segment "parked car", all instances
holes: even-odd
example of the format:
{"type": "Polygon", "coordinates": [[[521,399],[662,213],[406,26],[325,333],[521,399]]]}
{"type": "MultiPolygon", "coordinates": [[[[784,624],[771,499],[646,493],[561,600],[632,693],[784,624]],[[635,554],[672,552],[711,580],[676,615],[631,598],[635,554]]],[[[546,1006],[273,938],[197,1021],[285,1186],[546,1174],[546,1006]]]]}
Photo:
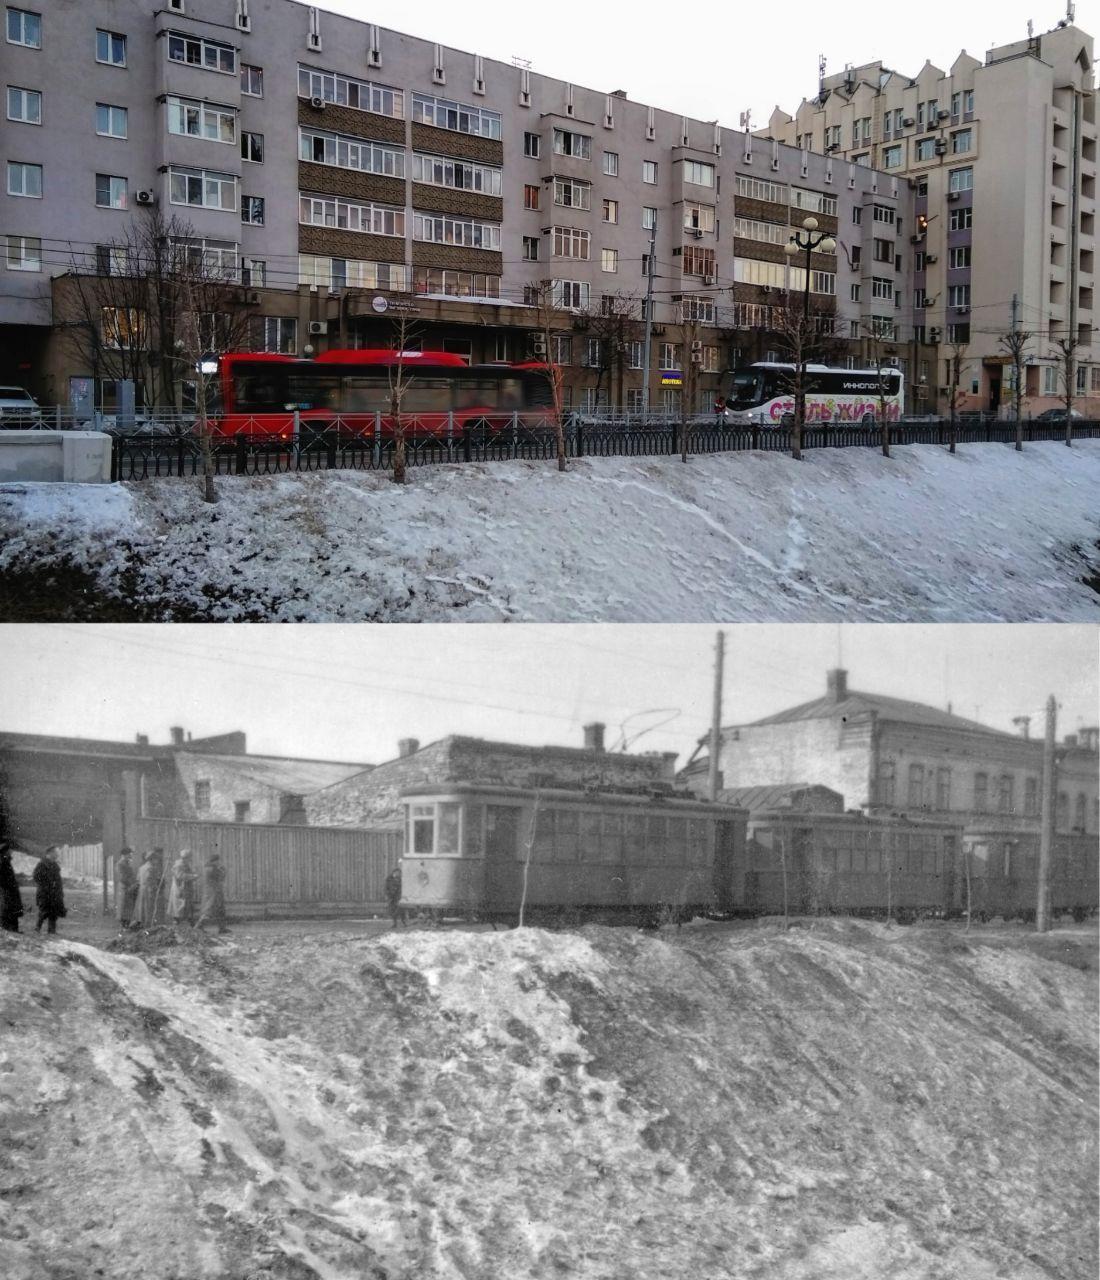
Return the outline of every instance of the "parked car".
{"type": "Polygon", "coordinates": [[[15,429],[40,426],[42,422],[42,412],[34,398],[24,388],[11,386],[0,386],[0,428],[15,429]]]}
{"type": "MultiPolygon", "coordinates": [[[[1034,420],[1038,422],[1065,422],[1066,412],[1065,407],[1060,407],[1047,410],[1037,416],[1034,420]]],[[[1083,419],[1083,414],[1075,409],[1070,409],[1070,415],[1072,419],[1083,419]]]]}

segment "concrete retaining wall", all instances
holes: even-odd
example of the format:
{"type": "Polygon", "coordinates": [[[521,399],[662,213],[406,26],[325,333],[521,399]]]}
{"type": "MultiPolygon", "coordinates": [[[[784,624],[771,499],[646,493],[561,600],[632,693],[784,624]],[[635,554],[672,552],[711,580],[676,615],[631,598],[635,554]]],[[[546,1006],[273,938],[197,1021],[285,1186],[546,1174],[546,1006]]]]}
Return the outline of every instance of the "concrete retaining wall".
{"type": "Polygon", "coordinates": [[[111,478],[111,438],[104,433],[91,431],[0,430],[0,483],[18,481],[94,483],[109,482],[111,478]]]}

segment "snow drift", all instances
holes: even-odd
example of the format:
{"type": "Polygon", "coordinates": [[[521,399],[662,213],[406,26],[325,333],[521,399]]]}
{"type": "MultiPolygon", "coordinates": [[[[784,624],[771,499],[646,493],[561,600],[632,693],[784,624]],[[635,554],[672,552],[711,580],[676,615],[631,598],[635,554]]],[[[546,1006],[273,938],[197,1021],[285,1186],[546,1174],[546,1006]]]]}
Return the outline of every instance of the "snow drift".
{"type": "Polygon", "coordinates": [[[1081,441],[1071,449],[1057,443],[1030,443],[1021,454],[1003,445],[962,445],[955,456],[933,446],[901,446],[888,461],[871,449],[813,450],[802,464],[774,453],[740,453],[693,458],[586,459],[560,474],[550,465],[523,462],[415,468],[405,489],[379,474],[348,472],[218,481],[222,500],[215,508],[202,504],[196,482],[169,480],[113,487],[28,485],[0,487],[0,572],[38,574],[48,598],[49,573],[73,565],[91,575],[96,593],[132,601],[144,620],[481,621],[954,621],[1096,620],[1100,596],[1081,579],[1100,573],[1100,441],[1081,441]]]}
{"type": "Polygon", "coordinates": [[[10,1280],[53,1277],[446,1280],[767,1277],[779,1280],[1076,1280],[1096,1275],[1096,940],[1085,931],[982,941],[951,931],[834,923],[790,931],[715,927],[659,938],[622,931],[406,932],[372,940],[316,937],[220,944],[197,940],[146,957],[0,935],[0,1202],[0,1272],[10,1280]]]}

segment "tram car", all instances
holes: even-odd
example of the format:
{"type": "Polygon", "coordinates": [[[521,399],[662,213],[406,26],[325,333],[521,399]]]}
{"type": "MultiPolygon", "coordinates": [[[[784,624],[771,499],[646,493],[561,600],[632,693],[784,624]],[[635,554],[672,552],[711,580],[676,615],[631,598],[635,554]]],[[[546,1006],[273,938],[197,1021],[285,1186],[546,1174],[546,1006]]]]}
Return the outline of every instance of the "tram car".
{"type": "Polygon", "coordinates": [[[741,809],[655,788],[635,791],[552,787],[539,789],[467,783],[413,787],[402,795],[405,835],[402,869],[402,901],[408,909],[516,921],[522,902],[527,923],[571,917],[643,923],[732,910],[733,869],[744,857],[747,814],[741,809]]]}
{"type": "MultiPolygon", "coordinates": [[[[972,826],[967,830],[960,869],[955,879],[957,911],[969,910],[979,919],[995,917],[1034,919],[1038,889],[1039,835],[1033,832],[1007,832],[1002,829],[983,830],[972,826]]],[[[1050,904],[1053,914],[1071,914],[1080,922],[1097,910],[1100,887],[1098,880],[1098,838],[1094,835],[1056,834],[1051,845],[1050,904]]]]}

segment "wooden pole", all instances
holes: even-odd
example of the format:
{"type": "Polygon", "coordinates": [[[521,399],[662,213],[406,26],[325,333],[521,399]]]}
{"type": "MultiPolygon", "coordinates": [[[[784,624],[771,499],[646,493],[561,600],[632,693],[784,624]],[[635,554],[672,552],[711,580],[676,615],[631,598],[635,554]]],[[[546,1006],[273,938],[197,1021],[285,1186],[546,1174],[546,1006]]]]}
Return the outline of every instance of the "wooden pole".
{"type": "Polygon", "coordinates": [[[1042,772],[1041,816],[1036,917],[1036,928],[1040,933],[1051,930],[1050,875],[1055,815],[1055,759],[1056,703],[1052,694],[1046,702],[1046,725],[1044,742],[1042,772]]]}

